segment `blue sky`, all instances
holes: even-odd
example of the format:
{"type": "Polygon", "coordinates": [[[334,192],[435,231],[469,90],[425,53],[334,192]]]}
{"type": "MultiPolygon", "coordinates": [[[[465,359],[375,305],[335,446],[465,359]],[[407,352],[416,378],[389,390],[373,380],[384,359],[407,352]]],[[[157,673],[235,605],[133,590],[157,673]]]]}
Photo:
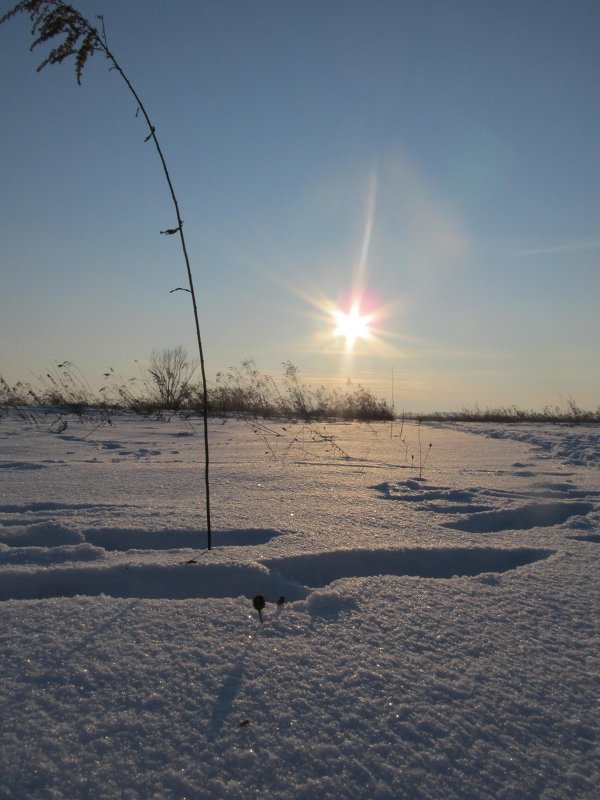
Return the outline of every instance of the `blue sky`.
{"type": "MultiPolygon", "coordinates": [[[[289,358],[312,383],[330,383],[351,377],[389,398],[393,369],[396,406],[416,410],[516,404],[524,408],[559,404],[572,397],[585,408],[600,404],[600,196],[599,167],[600,5],[594,0],[346,2],[82,0],[75,5],[85,15],[104,14],[109,44],[147,106],[166,155],[179,199],[196,285],[209,375],[252,357],[260,369],[277,374],[289,358]],[[348,309],[354,296],[360,296],[361,313],[371,315],[371,338],[357,341],[351,352],[335,330],[334,308],[348,309]]],[[[194,353],[194,329],[188,295],[170,290],[186,282],[177,238],[158,234],[175,221],[158,159],[126,88],[97,54],[89,61],[79,87],[70,64],[34,72],[44,52],[29,53],[29,21],[23,16],[0,27],[0,175],[0,371],[11,381],[30,378],[60,360],[71,359],[95,385],[109,366],[124,376],[135,375],[153,349],[183,344],[194,353]]]]}

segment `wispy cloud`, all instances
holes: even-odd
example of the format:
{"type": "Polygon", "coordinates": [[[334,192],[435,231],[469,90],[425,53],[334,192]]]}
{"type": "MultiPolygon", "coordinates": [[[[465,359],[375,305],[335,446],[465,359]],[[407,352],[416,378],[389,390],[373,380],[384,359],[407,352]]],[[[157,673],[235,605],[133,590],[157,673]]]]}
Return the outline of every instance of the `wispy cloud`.
{"type": "Polygon", "coordinates": [[[592,239],[590,240],[583,240],[567,242],[559,244],[527,249],[513,253],[511,257],[518,258],[532,256],[563,253],[591,251],[600,249],[600,239],[592,239]]]}

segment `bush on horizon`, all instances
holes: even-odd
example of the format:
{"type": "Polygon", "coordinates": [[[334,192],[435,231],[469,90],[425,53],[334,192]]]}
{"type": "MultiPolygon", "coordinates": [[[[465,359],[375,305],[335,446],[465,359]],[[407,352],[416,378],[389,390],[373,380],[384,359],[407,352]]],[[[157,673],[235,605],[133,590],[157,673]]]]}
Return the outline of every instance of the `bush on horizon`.
{"type": "MultiPolygon", "coordinates": [[[[81,372],[69,361],[62,362],[38,377],[36,383],[20,382],[11,387],[0,373],[0,411],[34,409],[44,407],[80,416],[88,409],[99,409],[110,412],[129,410],[142,416],[166,412],[202,413],[204,409],[202,385],[193,382],[194,363],[189,361],[183,347],[152,352],[149,367],[137,378],[124,379],[111,368],[104,374],[106,383],[96,394],[81,372]]],[[[311,420],[333,419],[375,421],[393,419],[393,410],[385,400],[377,398],[362,384],[354,385],[349,379],[345,390],[314,387],[300,382],[298,369],[290,361],[284,362],[284,373],[280,384],[271,376],[258,370],[252,360],[245,360],[239,366],[217,373],[216,380],[208,389],[208,413],[213,416],[243,416],[311,420]]]]}

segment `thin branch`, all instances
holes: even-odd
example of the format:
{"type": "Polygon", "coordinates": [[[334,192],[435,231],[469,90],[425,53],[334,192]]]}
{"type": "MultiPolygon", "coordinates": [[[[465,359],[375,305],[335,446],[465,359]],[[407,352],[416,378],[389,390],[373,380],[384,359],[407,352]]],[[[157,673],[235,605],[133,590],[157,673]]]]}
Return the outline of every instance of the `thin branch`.
{"type": "Polygon", "coordinates": [[[62,0],[22,0],[0,18],[0,25],[20,12],[27,12],[32,22],[31,32],[34,39],[31,49],[58,36],[64,36],[64,40],[54,47],[38,67],[38,72],[48,64],[60,63],[70,56],[75,56],[76,81],[81,84],[81,75],[88,58],[96,52],[103,53],[115,70],[119,73],[137,104],[136,116],[141,111],[150,132],[144,141],[153,140],[159,157],[175,210],[177,226],[173,231],[178,232],[185,263],[192,302],[202,379],[204,410],[203,416],[204,432],[205,479],[208,549],[211,549],[211,526],[210,503],[208,425],[208,392],[197,305],[193,280],[178,202],[167,165],[153,125],[139,96],[108,46],[102,17],[103,32],[101,36],[97,29],[73,7],[62,0]]]}

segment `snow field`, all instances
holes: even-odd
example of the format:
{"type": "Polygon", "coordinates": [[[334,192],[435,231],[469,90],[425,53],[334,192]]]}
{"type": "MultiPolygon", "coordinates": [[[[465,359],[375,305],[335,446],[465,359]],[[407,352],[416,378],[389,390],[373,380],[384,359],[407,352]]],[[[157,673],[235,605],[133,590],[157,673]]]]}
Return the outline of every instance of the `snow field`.
{"type": "Polygon", "coordinates": [[[421,427],[422,446],[432,445],[421,480],[410,456],[418,452],[416,428],[362,425],[326,426],[348,458],[301,433],[300,445],[286,451],[289,438],[270,449],[245,423],[211,424],[216,526],[214,551],[205,552],[201,518],[200,438],[186,421],[150,422],[127,417],[106,428],[71,424],[62,435],[0,421],[0,628],[2,639],[2,798],[417,798],[593,798],[599,790],[598,548],[600,533],[595,429],[540,426],[421,427]],[[262,626],[249,598],[260,591],[268,598],[262,626]]]}

